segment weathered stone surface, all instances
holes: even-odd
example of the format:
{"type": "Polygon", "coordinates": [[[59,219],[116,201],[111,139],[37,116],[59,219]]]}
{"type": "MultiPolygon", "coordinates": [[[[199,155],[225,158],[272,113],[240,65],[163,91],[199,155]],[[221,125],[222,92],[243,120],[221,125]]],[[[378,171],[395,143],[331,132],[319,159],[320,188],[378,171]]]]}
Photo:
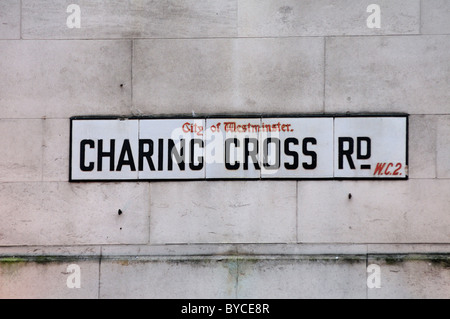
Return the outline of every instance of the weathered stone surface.
{"type": "Polygon", "coordinates": [[[248,261],[243,260],[239,262],[238,298],[270,299],[333,298],[366,298],[365,275],[365,259],[340,260],[335,258],[322,258],[318,257],[285,259],[254,260],[248,261]]]}
{"type": "Polygon", "coordinates": [[[151,183],[151,193],[150,244],[189,243],[283,243],[296,242],[296,182],[239,182],[200,182],[178,183],[151,183]]]}
{"type": "Polygon", "coordinates": [[[426,179],[412,179],[408,181],[391,182],[387,181],[333,181],[321,182],[320,188],[315,181],[299,182],[298,191],[298,230],[299,242],[308,243],[441,243],[449,243],[450,237],[448,230],[450,226],[447,212],[450,202],[448,191],[450,184],[450,180],[426,179]]]}
{"type": "Polygon", "coordinates": [[[435,178],[436,176],[437,165],[436,161],[437,147],[437,123],[439,120],[439,116],[418,115],[416,116],[411,116],[409,120],[409,178],[435,178]]]}
{"type": "Polygon", "coordinates": [[[133,105],[135,113],[151,114],[202,113],[210,114],[214,113],[301,112],[321,112],[323,108],[323,38],[289,38],[267,39],[183,39],[139,40],[135,41],[133,64],[133,105]]]}
{"type": "Polygon", "coordinates": [[[424,34],[450,34],[450,2],[447,0],[427,0],[422,2],[421,31],[424,34]]]}
{"type": "Polygon", "coordinates": [[[403,112],[411,114],[449,114],[449,107],[450,91],[446,88],[450,86],[449,68],[447,62],[450,58],[450,45],[449,36],[413,36],[407,37],[393,36],[391,37],[341,37],[327,38],[326,45],[326,87],[325,108],[326,112],[403,112]]]}
{"type": "Polygon", "coordinates": [[[144,200],[148,195],[148,184],[74,184],[51,182],[37,183],[0,183],[0,214],[4,218],[0,226],[0,245],[81,245],[104,244],[139,244],[148,243],[149,232],[149,200],[144,200]],[[122,215],[118,215],[119,208],[123,211],[122,215]]]}
{"type": "Polygon", "coordinates": [[[168,259],[162,259],[114,260],[104,260],[101,267],[100,298],[114,298],[175,299],[224,299],[235,298],[236,268],[232,261],[222,260],[213,258],[185,259],[180,258],[168,259]]]}
{"type": "Polygon", "coordinates": [[[69,178],[69,165],[70,135],[70,120],[66,119],[50,119],[44,120],[43,135],[43,158],[42,162],[43,168],[42,167],[43,181],[67,182],[69,178]]]}
{"type": "Polygon", "coordinates": [[[0,162],[0,182],[15,182],[38,181],[42,180],[42,163],[43,123],[39,120],[34,120],[0,119],[0,147],[1,151],[0,162]]]}
{"type": "Polygon", "coordinates": [[[437,130],[437,149],[436,153],[437,169],[437,178],[450,178],[450,116],[441,116],[438,121],[437,130]]]}
{"type": "Polygon", "coordinates": [[[413,256],[388,256],[381,257],[373,257],[368,259],[368,264],[374,264],[380,266],[380,278],[381,288],[368,289],[368,299],[450,299],[450,275],[449,260],[448,256],[421,256],[417,257],[413,256]]]}
{"type": "Polygon", "coordinates": [[[80,40],[64,41],[0,41],[0,67],[3,75],[0,79],[0,86],[2,90],[0,101],[1,118],[68,118],[75,115],[122,114],[129,115],[131,103],[131,60],[132,42],[127,40],[107,41],[84,41],[80,40]]]}
{"type": "Polygon", "coordinates": [[[99,265],[99,261],[94,259],[88,260],[80,260],[76,258],[52,258],[42,257],[31,259],[10,257],[0,258],[0,279],[2,284],[0,286],[0,298],[6,299],[98,299],[99,265]],[[80,288],[74,287],[75,279],[72,277],[75,269],[68,266],[75,265],[79,267],[80,288]]]}
{"type": "Polygon", "coordinates": [[[347,0],[334,1],[330,0],[308,0],[304,1],[288,0],[239,0],[239,36],[261,37],[300,36],[329,36],[352,35],[381,35],[404,34],[418,34],[420,27],[420,0],[398,0],[394,1],[384,0],[379,0],[375,3],[380,6],[381,28],[368,28],[367,20],[373,11],[367,12],[369,5],[374,3],[373,1],[347,0]]]}
{"type": "Polygon", "coordinates": [[[20,9],[21,3],[19,0],[2,0],[0,3],[0,40],[5,39],[20,39],[20,33],[21,7],[20,9]]]}
{"type": "Polygon", "coordinates": [[[151,0],[129,1],[111,1],[103,0],[99,1],[79,0],[73,3],[80,7],[80,28],[68,28],[67,19],[74,13],[73,9],[67,12],[70,2],[54,0],[23,0],[23,35],[25,39],[105,39],[130,38],[221,37],[237,36],[237,0],[208,0],[204,1],[188,0],[180,0],[158,1],[151,0]]]}

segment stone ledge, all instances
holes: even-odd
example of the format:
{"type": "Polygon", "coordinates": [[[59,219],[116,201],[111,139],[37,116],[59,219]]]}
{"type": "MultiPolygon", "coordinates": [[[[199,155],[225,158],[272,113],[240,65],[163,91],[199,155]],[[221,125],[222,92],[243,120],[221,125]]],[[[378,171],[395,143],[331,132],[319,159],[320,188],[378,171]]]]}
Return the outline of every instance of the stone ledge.
{"type": "Polygon", "coordinates": [[[210,256],[240,257],[245,256],[308,256],[312,255],[337,256],[365,255],[370,256],[399,255],[416,255],[420,256],[435,255],[450,255],[450,244],[331,244],[255,244],[185,244],[163,245],[120,245],[90,246],[6,246],[0,247],[0,258],[15,256],[25,257],[54,256],[69,258],[93,258],[102,257],[107,258],[111,257],[118,258],[130,256],[135,257],[158,257],[165,256],[169,257],[210,256]]]}
{"type": "Polygon", "coordinates": [[[81,255],[77,256],[73,255],[23,255],[19,254],[9,255],[0,255],[0,264],[5,263],[22,263],[26,262],[35,263],[58,263],[72,261],[90,261],[94,260],[103,261],[125,261],[148,262],[158,261],[165,262],[185,262],[206,261],[229,261],[233,262],[246,261],[265,261],[269,260],[274,261],[293,261],[326,262],[348,262],[353,263],[367,260],[384,262],[388,265],[414,261],[424,261],[443,266],[445,268],[450,268],[450,253],[439,253],[419,254],[414,254],[301,254],[269,255],[265,254],[257,255],[236,254],[224,255],[81,255]]]}

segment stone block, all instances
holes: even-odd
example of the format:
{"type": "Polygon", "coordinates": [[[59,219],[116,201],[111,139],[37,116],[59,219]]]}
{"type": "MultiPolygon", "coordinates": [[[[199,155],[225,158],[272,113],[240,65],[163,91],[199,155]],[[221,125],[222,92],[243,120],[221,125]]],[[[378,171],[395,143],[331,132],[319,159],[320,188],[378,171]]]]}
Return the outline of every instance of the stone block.
{"type": "Polygon", "coordinates": [[[450,99],[448,61],[450,57],[450,45],[449,36],[415,36],[405,37],[394,36],[390,37],[343,37],[327,38],[326,45],[326,63],[325,112],[360,112],[383,113],[402,112],[412,114],[448,114],[449,110],[448,100],[450,99]]]}
{"type": "Polygon", "coordinates": [[[107,299],[125,298],[164,299],[224,299],[235,298],[236,268],[234,261],[221,260],[214,258],[187,258],[173,257],[175,258],[141,259],[137,260],[121,259],[104,260],[101,265],[100,298],[107,299]]]}
{"type": "Polygon", "coordinates": [[[437,153],[436,157],[437,167],[437,178],[450,178],[450,116],[442,116],[438,118],[437,133],[437,153]]]}
{"type": "Polygon", "coordinates": [[[448,194],[448,190],[450,186],[449,180],[425,179],[412,179],[408,181],[338,181],[323,182],[319,185],[315,182],[298,182],[298,230],[299,242],[308,243],[399,243],[449,243],[450,237],[448,230],[450,226],[447,216],[447,208],[450,204],[448,194]]]}
{"type": "Polygon", "coordinates": [[[296,242],[296,218],[295,214],[296,200],[296,182],[290,182],[236,181],[230,182],[214,182],[158,183],[151,183],[150,244],[201,243],[283,243],[296,242]]]}
{"type": "Polygon", "coordinates": [[[148,243],[149,217],[148,184],[99,184],[75,184],[51,182],[37,183],[0,183],[0,213],[3,217],[3,221],[0,226],[0,245],[8,246],[33,245],[83,245],[106,244],[141,244],[148,243]],[[121,215],[117,214],[119,210],[123,211],[121,215]]]}
{"type": "Polygon", "coordinates": [[[292,112],[321,112],[323,108],[323,38],[292,38],[272,39],[197,39],[187,40],[183,39],[139,40],[135,42],[133,65],[133,107],[135,113],[149,114],[240,113],[277,112],[285,113],[292,112]]]}
{"type": "Polygon", "coordinates": [[[369,28],[366,21],[374,11],[367,12],[369,5],[374,3],[373,1],[343,0],[338,2],[330,0],[309,0],[305,1],[287,0],[280,1],[272,0],[240,0],[239,5],[239,36],[262,37],[303,36],[330,36],[353,35],[381,35],[404,34],[418,34],[420,29],[420,1],[403,0],[399,1],[380,0],[376,2],[380,7],[381,24],[379,28],[369,28]]]}
{"type": "Polygon", "coordinates": [[[80,14],[80,28],[70,28],[71,23],[67,24],[67,20],[73,21],[72,15],[76,12],[68,6],[72,2],[53,0],[23,0],[23,35],[25,39],[101,39],[134,38],[178,38],[201,37],[229,37],[237,35],[237,0],[208,0],[199,2],[195,0],[181,0],[159,1],[150,0],[132,1],[111,1],[103,0],[99,1],[79,0],[73,3],[79,6],[80,14]]]}
{"type": "Polygon", "coordinates": [[[18,41],[0,41],[0,67],[3,75],[0,79],[0,87],[2,87],[2,96],[0,103],[3,118],[67,118],[77,115],[119,115],[124,114],[129,115],[131,103],[131,60],[132,42],[127,40],[95,41],[72,40],[68,41],[18,41]]]}
{"type": "Polygon", "coordinates": [[[366,298],[366,266],[364,258],[337,259],[333,257],[324,258],[316,256],[308,257],[304,256],[296,258],[257,260],[247,261],[243,260],[239,262],[238,298],[249,299],[326,299],[366,298]]]}
{"type": "Polygon", "coordinates": [[[43,124],[41,120],[25,119],[0,119],[0,147],[2,155],[0,158],[0,182],[15,182],[38,181],[42,180],[42,164],[43,124]]]}
{"type": "Polygon", "coordinates": [[[422,34],[450,34],[450,2],[447,0],[428,0],[422,1],[421,16],[421,30],[422,34]]]}
{"type": "Polygon", "coordinates": [[[370,256],[367,264],[374,264],[379,266],[381,288],[368,289],[368,299],[450,299],[450,293],[449,287],[450,283],[450,273],[448,257],[440,257],[438,256],[430,257],[401,256],[390,255],[386,256],[370,256]]]}
{"type": "Polygon", "coordinates": [[[20,33],[21,15],[21,0],[3,0],[0,4],[0,39],[20,39],[21,35],[20,33]]]}
{"type": "Polygon", "coordinates": [[[81,260],[74,258],[48,258],[44,257],[28,258],[5,257],[0,259],[0,298],[5,299],[94,299],[98,298],[99,267],[99,261],[94,259],[88,260],[81,260]],[[79,276],[79,281],[75,277],[75,270],[79,276]]]}
{"type": "Polygon", "coordinates": [[[411,116],[409,122],[409,178],[435,178],[436,174],[437,128],[437,124],[439,120],[439,116],[416,115],[418,116],[411,116]]]}

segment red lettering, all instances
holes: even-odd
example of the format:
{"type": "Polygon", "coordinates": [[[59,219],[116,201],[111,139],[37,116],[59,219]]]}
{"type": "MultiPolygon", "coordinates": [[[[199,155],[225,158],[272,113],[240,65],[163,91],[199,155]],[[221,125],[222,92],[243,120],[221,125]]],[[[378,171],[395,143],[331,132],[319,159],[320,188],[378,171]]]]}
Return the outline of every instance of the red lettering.
{"type": "Polygon", "coordinates": [[[402,168],[402,164],[401,163],[397,163],[396,166],[397,169],[394,171],[393,175],[397,176],[400,175],[402,174],[399,174],[400,169],[402,168]]]}
{"type": "Polygon", "coordinates": [[[182,129],[184,133],[194,133],[198,135],[199,136],[203,136],[203,133],[204,127],[196,124],[197,123],[192,124],[187,122],[188,123],[183,124],[182,129]]]}
{"type": "Polygon", "coordinates": [[[190,128],[191,124],[189,123],[185,123],[184,125],[183,123],[182,129],[184,133],[190,133],[191,131],[191,126],[190,128]]]}
{"type": "Polygon", "coordinates": [[[374,172],[374,175],[383,175],[383,170],[386,164],[387,163],[377,163],[377,165],[374,172]]]}
{"type": "Polygon", "coordinates": [[[386,168],[384,173],[386,174],[384,175],[392,175],[390,171],[387,169],[389,169],[394,166],[393,163],[389,163],[386,168]]]}
{"type": "Polygon", "coordinates": [[[236,130],[236,123],[234,122],[225,122],[224,124],[225,128],[225,132],[235,132],[236,130]]]}
{"type": "Polygon", "coordinates": [[[271,131],[276,132],[277,132],[277,124],[273,124],[271,130],[271,131]]]}
{"type": "Polygon", "coordinates": [[[197,125],[197,123],[192,124],[187,122],[188,123],[184,123],[182,127],[181,127],[184,133],[194,133],[198,135],[199,136],[203,136],[203,131],[204,127],[200,125],[197,125]]]}

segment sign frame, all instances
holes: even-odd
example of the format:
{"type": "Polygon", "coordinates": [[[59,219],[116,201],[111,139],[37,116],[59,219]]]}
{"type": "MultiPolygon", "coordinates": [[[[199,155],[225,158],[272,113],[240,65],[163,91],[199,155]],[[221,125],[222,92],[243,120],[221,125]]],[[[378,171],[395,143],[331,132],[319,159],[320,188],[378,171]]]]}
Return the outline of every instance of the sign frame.
{"type": "Polygon", "coordinates": [[[262,180],[267,181],[271,180],[276,181],[345,181],[349,180],[354,181],[409,181],[409,114],[405,113],[321,113],[317,114],[313,113],[308,114],[302,113],[290,113],[286,114],[278,113],[271,113],[257,114],[259,113],[241,114],[213,113],[215,114],[197,114],[193,115],[187,114],[154,115],[130,116],[98,115],[71,116],[70,121],[69,177],[69,183],[114,183],[123,182],[128,183],[132,182],[136,183],[155,182],[181,182],[204,181],[258,181],[262,180]],[[406,122],[405,143],[405,166],[406,175],[397,177],[328,177],[282,177],[270,178],[266,177],[254,178],[205,178],[196,178],[184,179],[178,178],[156,179],[74,179],[72,175],[73,145],[73,125],[74,121],[83,120],[179,120],[197,120],[220,119],[270,119],[287,118],[334,118],[404,118],[406,122]]]}

